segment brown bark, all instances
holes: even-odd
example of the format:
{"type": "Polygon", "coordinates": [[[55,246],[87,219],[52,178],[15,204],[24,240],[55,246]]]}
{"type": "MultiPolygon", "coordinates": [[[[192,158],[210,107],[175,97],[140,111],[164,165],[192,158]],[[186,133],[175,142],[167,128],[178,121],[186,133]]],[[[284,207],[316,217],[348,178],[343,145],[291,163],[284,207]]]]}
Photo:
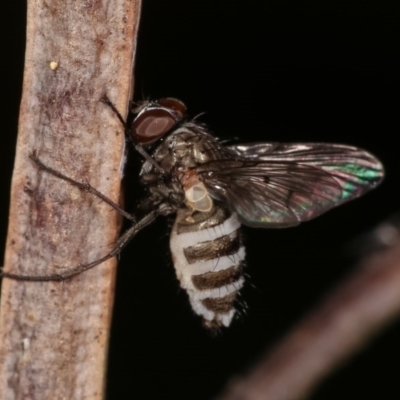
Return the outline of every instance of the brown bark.
{"type": "MultiPolygon", "coordinates": [[[[27,275],[52,274],[91,261],[105,254],[118,235],[120,217],[106,203],[37,168],[28,156],[35,150],[43,162],[77,180],[86,181],[115,201],[119,202],[124,139],[122,126],[110,109],[98,101],[105,93],[122,113],[126,112],[132,86],[133,59],[140,8],[140,0],[93,1],[57,0],[51,2],[41,1],[28,1],[27,45],[16,157],[12,183],[10,215],[4,271],[27,275]]],[[[94,269],[63,282],[24,282],[4,279],[2,286],[0,332],[0,399],[102,399],[113,296],[116,261],[112,259],[94,269]]]]}
{"type": "Polygon", "coordinates": [[[219,400],[297,400],[306,398],[318,383],[322,379],[372,339],[374,335],[397,317],[400,312],[400,242],[395,246],[364,261],[359,269],[332,293],[279,344],[261,360],[247,376],[233,381],[219,400]]]}

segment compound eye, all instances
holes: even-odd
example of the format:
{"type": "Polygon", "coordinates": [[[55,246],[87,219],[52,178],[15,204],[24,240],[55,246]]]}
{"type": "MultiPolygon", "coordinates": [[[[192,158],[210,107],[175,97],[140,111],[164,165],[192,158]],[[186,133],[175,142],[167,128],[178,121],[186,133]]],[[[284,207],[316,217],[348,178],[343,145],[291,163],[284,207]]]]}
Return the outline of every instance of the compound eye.
{"type": "Polygon", "coordinates": [[[133,121],[132,126],[132,132],[138,142],[144,144],[149,143],[156,140],[160,138],[164,135],[176,124],[176,120],[172,114],[166,110],[160,109],[153,109],[145,112],[141,114],[133,121]]]}
{"type": "Polygon", "coordinates": [[[185,104],[181,101],[177,99],[173,98],[165,98],[158,100],[158,102],[161,106],[166,108],[171,109],[177,113],[179,119],[181,119],[185,116],[186,112],[186,108],[185,104]]]}

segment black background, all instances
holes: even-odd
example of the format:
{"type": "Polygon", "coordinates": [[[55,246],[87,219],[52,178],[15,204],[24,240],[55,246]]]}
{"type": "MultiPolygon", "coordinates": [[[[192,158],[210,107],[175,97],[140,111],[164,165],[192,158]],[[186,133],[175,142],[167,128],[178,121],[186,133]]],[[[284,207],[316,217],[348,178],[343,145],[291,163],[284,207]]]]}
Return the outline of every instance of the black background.
{"type": "MultiPolygon", "coordinates": [[[[249,306],[247,315],[217,337],[209,336],[193,313],[175,278],[168,247],[169,221],[161,219],[141,233],[124,252],[120,261],[110,355],[108,386],[109,399],[131,398],[133,393],[147,393],[145,398],[210,399],[221,390],[230,377],[245,371],[264,350],[272,346],[352,270],[356,259],[348,250],[355,238],[398,210],[398,153],[400,80],[398,12],[393,2],[359,1],[278,1],[144,0],[136,65],[136,98],[174,96],[185,101],[191,114],[206,113],[201,117],[220,138],[237,137],[244,141],[320,141],[352,144],[369,150],[378,156],[386,166],[387,176],[380,188],[361,199],[332,211],[323,217],[293,229],[279,230],[244,229],[247,251],[248,284],[243,295],[249,306]]],[[[364,398],[399,398],[398,377],[400,324],[396,323],[323,383],[311,399],[364,398]]],[[[1,173],[0,244],[5,242],[10,182],[13,163],[23,68],[25,32],[25,6],[3,4],[1,73],[2,81],[2,118],[1,173]]],[[[134,198],[132,184],[135,171],[127,174],[128,209],[134,198]]]]}

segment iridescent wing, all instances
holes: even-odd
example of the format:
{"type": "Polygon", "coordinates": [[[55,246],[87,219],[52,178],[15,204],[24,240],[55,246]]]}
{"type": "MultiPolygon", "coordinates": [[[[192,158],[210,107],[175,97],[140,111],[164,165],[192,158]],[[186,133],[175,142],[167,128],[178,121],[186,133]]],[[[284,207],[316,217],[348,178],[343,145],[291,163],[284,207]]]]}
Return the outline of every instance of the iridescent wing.
{"type": "Polygon", "coordinates": [[[334,207],[360,196],[378,185],[384,174],[382,164],[372,155],[365,151],[351,146],[319,143],[293,144],[269,143],[258,143],[228,146],[229,157],[204,164],[196,168],[196,172],[214,198],[227,201],[229,208],[237,214],[243,224],[255,227],[284,227],[293,226],[316,217],[334,207]]]}

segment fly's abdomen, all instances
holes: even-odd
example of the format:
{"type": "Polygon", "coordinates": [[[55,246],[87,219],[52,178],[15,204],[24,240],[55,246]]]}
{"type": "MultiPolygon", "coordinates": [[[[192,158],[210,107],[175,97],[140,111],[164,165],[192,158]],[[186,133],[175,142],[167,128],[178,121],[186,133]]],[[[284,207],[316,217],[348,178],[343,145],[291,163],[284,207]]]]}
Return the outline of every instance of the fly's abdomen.
{"type": "Polygon", "coordinates": [[[214,205],[210,212],[194,212],[188,209],[182,209],[178,211],[177,216],[171,235],[170,246],[176,273],[182,288],[187,291],[194,312],[202,317],[206,328],[217,328],[221,326],[229,326],[235,313],[234,305],[237,295],[243,284],[243,262],[245,255],[245,250],[241,242],[240,231],[240,223],[235,215],[226,210],[214,205]]]}

